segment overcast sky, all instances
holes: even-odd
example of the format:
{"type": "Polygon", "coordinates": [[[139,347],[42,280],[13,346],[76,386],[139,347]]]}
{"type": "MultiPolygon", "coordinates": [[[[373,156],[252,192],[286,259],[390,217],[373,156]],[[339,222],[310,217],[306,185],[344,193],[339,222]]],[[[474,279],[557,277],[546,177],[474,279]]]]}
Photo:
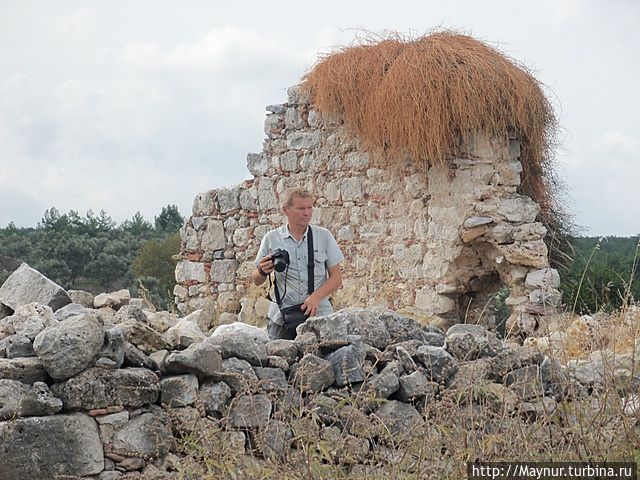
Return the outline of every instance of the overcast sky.
{"type": "Polygon", "coordinates": [[[47,208],[54,206],[62,212],[104,209],[119,222],[139,211],[151,221],[166,204],[177,204],[182,214],[189,217],[193,198],[200,192],[249,179],[245,155],[262,150],[265,105],[285,102],[287,87],[296,83],[324,51],[352,42],[361,29],[376,32],[392,30],[417,36],[439,26],[461,30],[491,44],[534,70],[537,77],[552,89],[560,123],[562,150],[558,151],[559,175],[565,180],[572,202],[567,206],[588,235],[634,235],[640,233],[639,185],[640,181],[640,97],[637,86],[640,76],[640,3],[635,0],[435,1],[278,1],[194,1],[0,0],[0,228],[12,221],[19,226],[35,226],[47,208]]]}

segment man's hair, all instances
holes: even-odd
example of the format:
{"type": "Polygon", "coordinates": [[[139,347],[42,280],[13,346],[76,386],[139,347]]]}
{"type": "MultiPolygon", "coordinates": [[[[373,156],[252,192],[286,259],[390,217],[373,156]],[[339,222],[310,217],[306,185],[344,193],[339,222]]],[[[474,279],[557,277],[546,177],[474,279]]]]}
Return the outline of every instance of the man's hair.
{"type": "Polygon", "coordinates": [[[280,204],[282,208],[287,207],[291,207],[293,203],[294,198],[313,198],[313,196],[307,188],[303,187],[291,187],[284,190],[280,197],[280,204]]]}

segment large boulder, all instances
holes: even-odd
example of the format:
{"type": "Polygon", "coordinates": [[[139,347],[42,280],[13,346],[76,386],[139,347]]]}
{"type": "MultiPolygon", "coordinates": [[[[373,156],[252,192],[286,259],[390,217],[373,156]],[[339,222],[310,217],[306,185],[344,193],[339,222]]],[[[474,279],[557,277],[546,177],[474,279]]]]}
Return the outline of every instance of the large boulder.
{"type": "Polygon", "coordinates": [[[36,353],[41,360],[50,376],[56,380],[63,380],[71,377],[83,371],[103,346],[104,338],[103,323],[98,315],[92,313],[69,318],[63,322],[48,328],[39,333],[35,339],[33,346],[36,353]]]}
{"type": "Polygon", "coordinates": [[[104,468],[103,448],[95,420],[85,414],[76,413],[69,415],[59,415],[22,418],[14,421],[0,422],[0,478],[15,480],[48,480],[56,478],[75,478],[99,474],[104,468]]]}
{"type": "Polygon", "coordinates": [[[0,320],[0,331],[6,336],[17,334],[27,336],[32,342],[38,334],[47,327],[55,325],[59,322],[54,317],[53,310],[49,307],[35,302],[18,307],[13,314],[0,320]]]}
{"type": "Polygon", "coordinates": [[[63,383],[56,384],[51,387],[52,393],[57,397],[61,398],[66,409],[77,409],[92,410],[117,405],[136,407],[156,403],[160,390],[159,379],[152,371],[142,368],[129,368],[113,370],[105,370],[98,367],[87,370],[63,383]]]}
{"type": "Polygon", "coordinates": [[[17,380],[26,384],[32,384],[36,382],[46,382],[51,380],[47,372],[41,359],[34,357],[27,357],[23,358],[7,359],[0,358],[0,379],[8,379],[17,380]]]}
{"type": "Polygon", "coordinates": [[[222,354],[218,346],[204,342],[191,344],[185,351],[174,352],[167,356],[162,367],[166,372],[171,374],[194,373],[201,377],[212,377],[222,370],[222,354]]]}
{"type": "Polygon", "coordinates": [[[205,342],[219,346],[224,357],[235,357],[243,359],[254,365],[260,365],[266,363],[267,354],[265,346],[269,341],[268,334],[263,329],[239,322],[234,323],[217,327],[211,335],[205,342]]]}
{"type": "Polygon", "coordinates": [[[23,305],[35,302],[48,306],[55,311],[67,304],[72,302],[66,291],[60,286],[47,278],[36,270],[24,263],[11,274],[0,288],[0,303],[5,305],[14,310],[23,305]]]}

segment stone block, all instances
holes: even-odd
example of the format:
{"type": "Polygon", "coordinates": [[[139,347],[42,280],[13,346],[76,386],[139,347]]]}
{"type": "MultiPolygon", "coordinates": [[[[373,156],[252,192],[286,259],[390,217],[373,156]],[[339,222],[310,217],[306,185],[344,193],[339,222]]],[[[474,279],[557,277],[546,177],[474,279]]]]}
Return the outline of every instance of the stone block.
{"type": "Polygon", "coordinates": [[[66,291],[60,286],[46,277],[36,270],[23,263],[12,273],[0,287],[0,302],[15,311],[18,307],[35,302],[48,306],[54,311],[72,302],[66,291]]]}

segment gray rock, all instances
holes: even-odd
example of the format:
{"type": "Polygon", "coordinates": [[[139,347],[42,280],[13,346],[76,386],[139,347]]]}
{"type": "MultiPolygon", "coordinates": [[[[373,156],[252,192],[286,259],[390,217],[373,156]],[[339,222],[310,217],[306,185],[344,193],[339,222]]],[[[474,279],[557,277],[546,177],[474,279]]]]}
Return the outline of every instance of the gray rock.
{"type": "Polygon", "coordinates": [[[125,342],[123,333],[119,327],[115,327],[105,332],[103,346],[96,356],[98,358],[105,358],[114,362],[115,368],[121,368],[124,362],[125,356],[125,342]]]}
{"type": "Polygon", "coordinates": [[[258,378],[255,372],[249,363],[245,360],[234,357],[232,357],[222,361],[222,367],[221,371],[217,376],[227,383],[231,388],[235,392],[247,391],[256,387],[258,383],[258,378]]]}
{"type": "Polygon", "coordinates": [[[454,357],[459,360],[471,360],[487,356],[493,357],[505,349],[503,342],[485,328],[479,325],[461,324],[456,324],[449,328],[446,334],[445,349],[454,357]]]}
{"type": "Polygon", "coordinates": [[[198,396],[204,407],[207,415],[221,415],[225,413],[227,409],[227,403],[232,395],[230,387],[225,382],[217,382],[213,380],[205,380],[198,392],[198,396]]]}
{"type": "Polygon", "coordinates": [[[333,384],[335,380],[335,376],[331,362],[323,359],[311,354],[307,354],[297,363],[293,365],[291,374],[295,385],[308,392],[316,392],[321,391],[333,384]]]}
{"type": "Polygon", "coordinates": [[[404,371],[409,372],[415,372],[418,368],[409,351],[403,346],[395,346],[396,355],[404,371]]]}
{"type": "Polygon", "coordinates": [[[420,362],[425,366],[425,373],[429,381],[438,382],[448,382],[455,375],[458,370],[458,363],[444,348],[431,346],[422,346],[418,348],[417,357],[420,362]]]}
{"type": "Polygon", "coordinates": [[[289,364],[285,358],[278,356],[268,356],[266,362],[267,367],[273,368],[277,368],[286,373],[289,369],[289,364]]]}
{"type": "Polygon", "coordinates": [[[59,322],[61,322],[71,317],[80,315],[86,313],[90,309],[79,303],[70,303],[59,309],[54,313],[53,318],[59,322]]]}
{"type": "Polygon", "coordinates": [[[189,316],[178,321],[177,324],[169,328],[165,333],[165,337],[174,348],[184,349],[195,343],[204,341],[206,337],[203,331],[195,321],[188,320],[189,316]]]}
{"type": "Polygon", "coordinates": [[[305,132],[295,131],[288,135],[287,142],[287,147],[294,150],[299,149],[309,149],[316,148],[320,146],[321,139],[321,135],[320,131],[309,132],[305,132]]]}
{"type": "Polygon", "coordinates": [[[115,323],[121,323],[125,322],[129,320],[134,320],[141,323],[145,324],[149,324],[149,318],[147,314],[140,308],[129,304],[130,305],[125,305],[119,308],[114,318],[115,323]]]}
{"type": "Polygon", "coordinates": [[[544,355],[540,352],[536,350],[521,346],[513,346],[502,351],[495,356],[490,358],[489,363],[491,376],[495,380],[502,381],[503,377],[511,371],[530,365],[539,364],[544,360],[544,355]]]}
{"type": "Polygon", "coordinates": [[[269,420],[271,413],[272,403],[268,396],[261,394],[256,395],[245,395],[237,397],[233,400],[230,407],[228,419],[231,427],[238,428],[249,428],[265,426],[269,420]]]}
{"type": "Polygon", "coordinates": [[[434,397],[437,392],[438,384],[434,382],[430,382],[421,372],[416,371],[409,375],[406,375],[399,378],[399,383],[398,398],[404,402],[409,402],[421,397],[426,397],[430,398],[434,397]]]}
{"type": "Polygon", "coordinates": [[[97,314],[93,313],[69,318],[63,323],[47,328],[37,335],[33,344],[34,350],[43,363],[50,376],[57,381],[69,378],[84,370],[102,347],[104,339],[103,326],[102,321],[97,314]]]}
{"type": "Polygon", "coordinates": [[[20,306],[35,302],[48,306],[55,311],[72,301],[64,289],[46,277],[36,270],[24,263],[11,274],[0,288],[0,302],[15,311],[20,306]]]}
{"type": "Polygon", "coordinates": [[[117,311],[121,307],[128,304],[131,297],[130,293],[127,289],[123,289],[115,292],[105,293],[98,294],[94,299],[93,307],[97,309],[105,307],[109,307],[117,311]]]}
{"type": "Polygon", "coordinates": [[[293,438],[293,431],[287,423],[277,420],[271,420],[261,429],[259,437],[260,439],[260,449],[263,456],[268,459],[276,460],[285,458],[290,448],[293,438]]]}
{"type": "Polygon", "coordinates": [[[94,296],[90,293],[85,291],[79,290],[68,290],[67,293],[72,301],[73,303],[82,305],[88,308],[93,308],[94,296]]]}
{"type": "Polygon", "coordinates": [[[168,340],[166,340],[164,336],[147,325],[146,325],[135,320],[128,320],[117,325],[123,331],[126,341],[129,342],[147,354],[149,354],[159,350],[168,349],[172,346],[168,340]]]}
{"type": "Polygon", "coordinates": [[[309,333],[313,333],[316,337],[321,347],[336,348],[347,345],[348,343],[346,326],[340,317],[334,314],[324,317],[311,317],[296,329],[298,335],[309,333]]]}
{"type": "Polygon", "coordinates": [[[170,420],[165,413],[161,411],[157,413],[144,413],[133,418],[114,433],[113,440],[113,449],[117,451],[122,451],[131,452],[142,455],[148,455],[156,458],[162,457],[170,451],[175,445],[175,440],[172,434],[170,420]]]}
{"type": "Polygon", "coordinates": [[[531,289],[544,289],[551,288],[555,289],[559,287],[560,283],[560,277],[558,272],[556,269],[548,268],[543,269],[533,270],[528,272],[525,281],[525,287],[531,289]]]}
{"type": "Polygon", "coordinates": [[[419,436],[421,433],[421,428],[424,423],[423,419],[416,409],[411,405],[402,402],[391,400],[381,405],[375,412],[374,417],[381,423],[384,430],[393,437],[398,440],[409,437],[419,436]]]}
{"type": "Polygon", "coordinates": [[[80,409],[89,410],[103,408],[108,406],[119,405],[136,407],[156,403],[160,390],[158,377],[150,370],[139,368],[129,368],[113,370],[106,370],[98,368],[93,368],[83,372],[64,383],[55,384],[51,388],[53,394],[62,399],[65,409],[80,409]]]}
{"type": "Polygon", "coordinates": [[[2,331],[7,335],[18,334],[26,336],[32,341],[43,330],[47,327],[59,324],[53,317],[53,312],[50,307],[37,303],[32,303],[18,307],[13,314],[0,320],[0,331],[2,331]]]}
{"type": "Polygon", "coordinates": [[[215,375],[222,370],[222,356],[221,349],[217,346],[205,342],[193,344],[183,351],[179,352],[174,352],[167,356],[164,363],[164,368],[169,374],[194,373],[201,377],[210,377],[215,375]]]}
{"type": "Polygon", "coordinates": [[[380,373],[382,374],[373,375],[366,379],[362,385],[361,390],[366,395],[375,399],[387,399],[396,392],[397,392],[400,386],[399,381],[399,376],[390,372],[380,373]]]}
{"type": "Polygon", "coordinates": [[[540,365],[540,377],[545,389],[546,394],[558,400],[563,400],[569,397],[579,396],[583,393],[584,389],[575,379],[571,377],[566,369],[556,360],[547,356],[540,365]]]}
{"type": "Polygon", "coordinates": [[[0,422],[0,451],[4,460],[0,463],[0,478],[10,480],[47,480],[62,476],[81,477],[100,474],[104,467],[103,447],[99,437],[97,424],[90,416],[79,413],[68,415],[59,415],[23,418],[8,422],[0,422]]]}
{"type": "Polygon", "coordinates": [[[510,388],[523,400],[530,400],[544,395],[545,391],[542,381],[538,365],[531,365],[513,371],[507,374],[505,378],[505,384],[510,388]]]}
{"type": "Polygon", "coordinates": [[[4,345],[6,358],[13,359],[11,358],[26,357],[32,357],[36,356],[32,342],[27,336],[17,334],[19,335],[12,335],[1,341],[0,340],[0,345],[4,345]]]}
{"type": "Polygon", "coordinates": [[[542,397],[529,402],[523,402],[520,408],[520,414],[526,419],[530,421],[537,421],[551,418],[557,409],[558,405],[554,399],[549,397],[542,397]]]}
{"type": "Polygon", "coordinates": [[[267,355],[265,346],[269,341],[269,337],[265,330],[246,324],[239,322],[226,325],[219,325],[205,342],[219,347],[222,353],[223,357],[235,357],[243,359],[254,365],[260,365],[265,363],[267,355]]]}
{"type": "Polygon", "coordinates": [[[260,389],[265,392],[284,391],[288,385],[286,377],[283,371],[277,368],[255,367],[254,370],[257,377],[260,389]]]}
{"type": "Polygon", "coordinates": [[[23,383],[30,384],[37,382],[48,382],[51,380],[47,372],[41,359],[37,357],[20,358],[10,359],[0,358],[0,379],[10,379],[17,380],[23,383]]]}
{"type": "Polygon", "coordinates": [[[217,197],[219,205],[220,213],[226,213],[231,211],[240,209],[239,200],[239,190],[237,186],[233,188],[222,188],[218,189],[218,193],[217,197]]]}
{"type": "Polygon", "coordinates": [[[163,378],[160,382],[161,393],[160,394],[160,404],[172,407],[183,407],[192,405],[196,402],[199,384],[197,377],[193,374],[182,375],[163,378]]]}
{"type": "Polygon", "coordinates": [[[123,363],[120,365],[126,367],[145,368],[151,370],[156,370],[157,365],[149,356],[129,342],[125,342],[123,357],[123,363]]]}
{"type": "Polygon", "coordinates": [[[277,339],[268,342],[265,346],[266,352],[268,356],[277,356],[286,359],[289,364],[291,364],[297,361],[299,353],[297,344],[293,340],[277,339]]]}
{"type": "Polygon", "coordinates": [[[493,222],[495,220],[491,217],[475,216],[477,217],[471,217],[467,219],[463,222],[463,228],[469,229],[483,225],[485,225],[493,222]]]}
{"type": "Polygon", "coordinates": [[[345,324],[346,330],[348,335],[360,335],[364,343],[379,349],[384,350],[389,344],[391,337],[385,322],[381,319],[376,310],[357,308],[347,308],[331,314],[345,324]]]}
{"type": "Polygon", "coordinates": [[[9,380],[5,379],[0,381],[0,420],[7,420],[16,417],[36,416],[51,415],[56,413],[62,409],[62,401],[52,395],[46,383],[42,382],[35,382],[32,387],[15,380],[9,380]]]}
{"type": "Polygon", "coordinates": [[[276,104],[274,105],[268,105],[266,106],[266,110],[272,113],[276,114],[280,114],[284,113],[286,109],[285,105],[281,104],[276,104]]]}
{"type": "Polygon", "coordinates": [[[327,359],[331,362],[335,377],[334,385],[340,387],[349,384],[360,382],[365,379],[365,375],[362,369],[362,365],[364,361],[364,353],[354,345],[350,345],[340,348],[329,355],[327,359]]]}

